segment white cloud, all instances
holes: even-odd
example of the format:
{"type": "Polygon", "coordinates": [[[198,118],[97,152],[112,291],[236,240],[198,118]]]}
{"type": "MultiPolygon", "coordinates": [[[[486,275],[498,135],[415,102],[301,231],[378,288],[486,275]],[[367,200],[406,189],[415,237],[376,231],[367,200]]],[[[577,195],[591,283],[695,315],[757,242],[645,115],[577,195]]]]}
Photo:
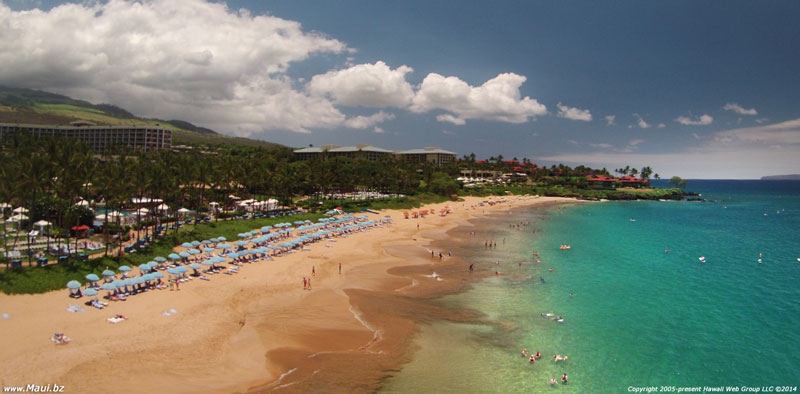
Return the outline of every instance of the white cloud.
{"type": "Polygon", "coordinates": [[[557,105],[559,111],[556,116],[572,120],[578,120],[587,122],[592,120],[592,116],[589,110],[583,110],[578,108],[570,107],[563,105],[559,102],[557,105]]]}
{"type": "MultiPolygon", "coordinates": [[[[684,177],[708,179],[743,178],[758,178],[765,175],[796,173],[800,165],[800,118],[780,123],[721,131],[713,134],[713,138],[706,138],[693,134],[698,141],[682,151],[667,153],[635,153],[631,150],[611,152],[586,152],[557,154],[539,158],[541,161],[583,164],[591,166],[612,168],[628,165],[638,167],[647,165],[653,167],[664,179],[676,175],[684,177]]],[[[634,148],[643,143],[638,140],[631,140],[628,145],[634,148]]]]}
{"type": "Polygon", "coordinates": [[[664,128],[667,126],[663,123],[659,123],[657,126],[657,128],[664,128]]]}
{"type": "Polygon", "coordinates": [[[525,82],[526,77],[511,73],[503,73],[477,87],[471,86],[457,77],[445,77],[435,73],[431,73],[426,76],[412,101],[410,110],[419,113],[440,109],[451,113],[452,118],[436,117],[441,121],[448,121],[452,123],[454,119],[466,120],[473,119],[489,120],[513,123],[524,123],[537,116],[543,115],[547,113],[546,107],[535,100],[528,97],[521,98],[519,87],[525,82]]]}
{"type": "Polygon", "coordinates": [[[410,67],[403,65],[393,70],[381,60],[373,64],[359,64],[343,70],[335,70],[319,75],[314,76],[308,85],[308,89],[312,94],[329,95],[335,103],[350,106],[379,107],[396,107],[403,108],[409,105],[414,95],[412,87],[405,79],[406,74],[414,70],[410,67]]]}
{"type": "Polygon", "coordinates": [[[635,113],[632,115],[634,116],[638,119],[637,126],[643,129],[649,128],[652,126],[646,122],[639,114],[635,113]]]}
{"type": "Polygon", "coordinates": [[[710,125],[713,121],[713,117],[706,114],[700,116],[696,121],[688,117],[682,116],[675,119],[675,121],[683,125],[710,125]]]}
{"type": "Polygon", "coordinates": [[[452,131],[448,130],[442,130],[442,134],[446,135],[450,135],[451,136],[456,135],[456,133],[452,131]]]}
{"type": "Polygon", "coordinates": [[[66,3],[46,11],[36,10],[16,12],[0,2],[0,84],[48,90],[96,102],[111,102],[144,117],[180,118],[220,130],[228,130],[244,136],[265,129],[285,129],[302,132],[312,128],[336,128],[346,117],[328,101],[293,90],[293,82],[284,75],[291,64],[321,53],[342,53],[347,51],[346,44],[316,33],[305,32],[297,22],[266,15],[251,15],[245,10],[231,10],[223,3],[214,3],[201,0],[156,0],[139,2],[112,0],[105,2],[66,3]]]}
{"type": "Polygon", "coordinates": [[[800,118],[779,123],[763,126],[759,126],[722,131],[718,132],[714,134],[714,140],[720,142],[728,144],[732,143],[745,144],[770,145],[800,145],[800,118]]]}
{"type": "Polygon", "coordinates": [[[614,147],[613,146],[612,144],[604,143],[595,143],[589,145],[595,148],[609,149],[614,147]]]}
{"type": "Polygon", "coordinates": [[[747,109],[743,108],[743,107],[736,103],[727,103],[726,105],[722,107],[725,110],[732,111],[742,115],[757,115],[758,113],[755,108],[747,109]]]}
{"type": "Polygon", "coordinates": [[[464,119],[456,117],[450,114],[439,114],[441,115],[437,115],[436,119],[441,122],[447,122],[452,123],[456,125],[465,125],[466,121],[464,119]]]}
{"type": "Polygon", "coordinates": [[[375,126],[373,130],[374,132],[378,134],[382,134],[386,132],[385,131],[383,128],[376,126],[375,126]]]}
{"type": "Polygon", "coordinates": [[[610,126],[615,125],[615,115],[608,115],[604,117],[607,123],[607,126],[610,126]]]}
{"type": "Polygon", "coordinates": [[[346,119],[343,123],[343,125],[349,128],[359,129],[363,129],[368,128],[388,120],[394,119],[394,114],[393,114],[381,111],[369,116],[357,116],[346,119]]]}

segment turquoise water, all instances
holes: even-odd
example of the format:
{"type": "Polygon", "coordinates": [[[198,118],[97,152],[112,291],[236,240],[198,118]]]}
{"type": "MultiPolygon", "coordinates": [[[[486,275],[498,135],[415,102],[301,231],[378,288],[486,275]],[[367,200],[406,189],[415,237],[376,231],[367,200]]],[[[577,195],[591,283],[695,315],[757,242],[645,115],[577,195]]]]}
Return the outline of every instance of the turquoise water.
{"type": "Polygon", "coordinates": [[[493,260],[500,260],[504,275],[481,281],[472,290],[438,300],[443,305],[478,309],[494,324],[461,324],[441,322],[425,326],[416,340],[421,349],[403,370],[385,382],[383,392],[538,392],[551,389],[569,393],[626,393],[629,386],[767,386],[800,384],[800,235],[800,182],[720,181],[691,181],[689,187],[710,201],[703,203],[663,202],[615,202],[588,204],[560,209],[531,209],[498,219],[487,234],[496,240],[507,239],[497,250],[485,251],[482,242],[466,251],[479,269],[494,269],[493,260]],[[521,348],[541,352],[544,358],[532,366],[519,355],[521,348]],[[569,384],[550,387],[549,379],[567,372],[569,384]],[[531,220],[533,224],[519,231],[508,228],[507,223],[531,220]],[[564,316],[564,324],[540,317],[542,311],[564,316]],[[568,361],[553,363],[553,354],[569,355],[568,361]],[[543,263],[532,262],[531,251],[539,251],[543,263]],[[573,246],[568,252],[558,249],[564,242],[573,246]],[[518,267],[522,259],[533,263],[518,267]],[[759,253],[763,253],[763,264],[758,264],[759,253]]]}

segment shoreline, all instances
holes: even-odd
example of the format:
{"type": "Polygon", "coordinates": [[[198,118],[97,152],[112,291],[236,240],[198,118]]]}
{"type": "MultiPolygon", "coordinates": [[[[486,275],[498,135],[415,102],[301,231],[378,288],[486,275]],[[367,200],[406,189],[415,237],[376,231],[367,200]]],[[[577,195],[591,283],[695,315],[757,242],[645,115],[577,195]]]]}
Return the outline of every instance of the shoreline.
{"type": "MultiPolygon", "coordinates": [[[[436,204],[424,208],[455,207],[447,217],[432,215],[424,219],[403,219],[402,211],[381,211],[395,219],[391,227],[378,228],[337,239],[330,249],[319,243],[311,245],[311,251],[297,252],[271,261],[247,265],[235,276],[217,276],[210,282],[188,283],[178,292],[163,291],[149,292],[122,303],[112,303],[106,310],[67,314],[63,309],[72,302],[65,290],[36,295],[0,295],[0,304],[11,319],[0,321],[6,333],[0,341],[4,351],[0,358],[7,367],[0,375],[3,385],[18,385],[54,383],[65,386],[65,392],[79,392],[96,389],[102,380],[122,392],[212,392],[321,391],[374,391],[388,372],[397,370],[411,357],[413,336],[420,321],[439,319],[458,321],[478,318],[472,311],[448,311],[419,301],[447,293],[447,289],[411,278],[430,273],[431,260],[424,258],[428,246],[451,229],[485,213],[504,211],[515,206],[567,201],[575,199],[508,197],[505,203],[470,210],[470,206],[488,198],[468,197],[465,201],[436,204]],[[56,346],[46,339],[55,331],[64,332],[74,340],[67,346],[56,346]],[[314,291],[302,291],[302,276],[309,275],[315,266],[314,291]],[[115,314],[124,314],[130,319],[114,326],[105,319],[115,314]],[[171,316],[161,316],[162,310],[178,310],[171,316]],[[343,266],[341,277],[337,271],[339,261],[343,266]],[[359,369],[340,367],[358,365],[359,369]]],[[[457,256],[441,264],[442,269],[456,269],[457,256]]],[[[465,281],[453,281],[456,291],[462,287],[465,281]]]]}

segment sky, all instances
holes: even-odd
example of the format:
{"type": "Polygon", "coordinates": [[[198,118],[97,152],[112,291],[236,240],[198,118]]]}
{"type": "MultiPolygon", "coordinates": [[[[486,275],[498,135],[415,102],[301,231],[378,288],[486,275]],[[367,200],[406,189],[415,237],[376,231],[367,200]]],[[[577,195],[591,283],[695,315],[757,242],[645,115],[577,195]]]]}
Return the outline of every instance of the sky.
{"type": "Polygon", "coordinates": [[[794,1],[526,1],[290,1],[122,0],[71,2],[36,0],[0,0],[0,85],[41,89],[97,103],[113,103],[140,116],[184,120],[227,134],[265,140],[295,147],[366,144],[394,150],[435,146],[464,155],[528,158],[541,165],[566,164],[609,168],[650,166],[663,177],[741,179],[800,172],[800,2],[794,1]]]}

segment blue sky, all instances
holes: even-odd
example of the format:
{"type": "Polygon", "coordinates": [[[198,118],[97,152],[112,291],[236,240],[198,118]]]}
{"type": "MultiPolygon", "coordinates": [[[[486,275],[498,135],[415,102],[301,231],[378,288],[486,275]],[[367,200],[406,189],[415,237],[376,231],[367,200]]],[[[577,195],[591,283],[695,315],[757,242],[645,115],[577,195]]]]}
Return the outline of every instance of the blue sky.
{"type": "Polygon", "coordinates": [[[294,146],[367,143],[391,149],[437,146],[462,154],[529,158],[541,164],[587,164],[599,167],[651,166],[663,176],[678,175],[693,178],[755,178],[765,175],[800,172],[800,22],[800,2],[682,1],[549,2],[529,1],[470,2],[282,1],[230,1],[216,4],[198,0],[149,1],[137,4],[121,1],[74,5],[43,1],[7,0],[0,13],[0,22],[20,28],[0,31],[0,60],[14,67],[0,72],[1,84],[50,90],[95,102],[112,102],[141,115],[184,119],[226,133],[258,138],[294,146]]]}

